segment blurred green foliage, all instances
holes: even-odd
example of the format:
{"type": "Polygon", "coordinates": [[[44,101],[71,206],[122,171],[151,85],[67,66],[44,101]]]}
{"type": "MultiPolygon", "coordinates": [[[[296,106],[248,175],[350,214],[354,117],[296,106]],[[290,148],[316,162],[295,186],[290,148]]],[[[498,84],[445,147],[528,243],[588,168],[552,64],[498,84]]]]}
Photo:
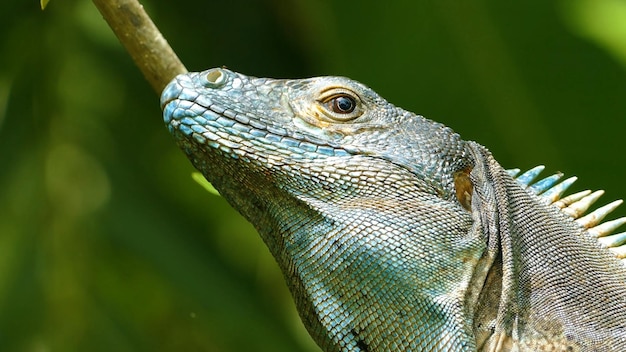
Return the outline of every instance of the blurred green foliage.
{"type": "MultiPolygon", "coordinates": [[[[190,179],[192,169],[163,126],[157,98],[89,1],[61,0],[51,2],[43,13],[36,1],[0,1],[0,307],[0,351],[317,351],[298,319],[280,273],[254,230],[220,198],[210,194],[190,179]]],[[[462,135],[488,146],[504,166],[526,168],[539,164],[580,176],[579,188],[605,188],[608,192],[607,200],[626,195],[626,157],[623,144],[626,121],[626,12],[623,0],[594,0],[528,1],[514,4],[495,0],[458,1],[368,1],[292,0],[236,1],[213,3],[195,0],[147,1],[143,3],[190,71],[222,65],[255,76],[300,77],[325,74],[350,76],[367,84],[395,104],[447,124],[462,135]]]]}

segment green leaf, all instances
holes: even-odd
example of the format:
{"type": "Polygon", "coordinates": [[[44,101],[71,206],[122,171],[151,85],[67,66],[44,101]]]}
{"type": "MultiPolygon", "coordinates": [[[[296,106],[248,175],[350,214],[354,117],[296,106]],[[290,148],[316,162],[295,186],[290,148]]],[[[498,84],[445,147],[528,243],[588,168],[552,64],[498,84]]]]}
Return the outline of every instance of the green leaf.
{"type": "Polygon", "coordinates": [[[46,10],[45,9],[49,2],[49,0],[40,0],[40,5],[42,10],[46,10]]]}
{"type": "Polygon", "coordinates": [[[206,180],[202,174],[198,172],[193,172],[191,176],[194,181],[195,181],[210,193],[215,195],[220,196],[219,192],[216,190],[210,182],[206,180]]]}

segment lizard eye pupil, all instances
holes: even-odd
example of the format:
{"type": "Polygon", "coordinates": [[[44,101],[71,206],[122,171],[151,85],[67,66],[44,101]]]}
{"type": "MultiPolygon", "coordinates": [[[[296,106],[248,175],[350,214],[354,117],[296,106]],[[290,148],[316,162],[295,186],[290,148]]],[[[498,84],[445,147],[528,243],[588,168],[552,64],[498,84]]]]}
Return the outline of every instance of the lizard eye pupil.
{"type": "Polygon", "coordinates": [[[363,105],[359,97],[356,93],[352,92],[347,89],[337,88],[332,88],[321,93],[318,102],[320,104],[322,115],[328,120],[338,122],[347,122],[356,119],[364,113],[363,105]]]}
{"type": "Polygon", "coordinates": [[[333,98],[331,102],[331,105],[333,112],[341,114],[347,114],[353,112],[356,107],[356,103],[354,99],[349,96],[344,95],[333,98]]]}

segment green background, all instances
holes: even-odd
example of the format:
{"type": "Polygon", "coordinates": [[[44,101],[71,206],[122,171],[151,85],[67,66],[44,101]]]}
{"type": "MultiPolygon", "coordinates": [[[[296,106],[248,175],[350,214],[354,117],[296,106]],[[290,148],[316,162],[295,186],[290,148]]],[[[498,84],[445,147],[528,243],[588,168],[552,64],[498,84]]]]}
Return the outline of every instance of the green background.
{"type": "MultiPolygon", "coordinates": [[[[189,177],[192,169],[163,126],[158,100],[89,0],[53,0],[43,13],[35,1],[0,1],[0,351],[317,351],[300,323],[280,273],[254,230],[222,199],[206,192],[189,177]]],[[[540,164],[581,177],[574,189],[606,189],[604,202],[626,196],[626,157],[623,144],[626,121],[626,2],[622,0],[579,0],[510,2],[497,0],[361,1],[300,0],[230,1],[145,1],[144,5],[190,71],[223,65],[248,75],[277,77],[301,77],[319,75],[345,75],[368,84],[392,103],[449,125],[464,137],[488,146],[503,166],[527,168],[540,164]]]]}

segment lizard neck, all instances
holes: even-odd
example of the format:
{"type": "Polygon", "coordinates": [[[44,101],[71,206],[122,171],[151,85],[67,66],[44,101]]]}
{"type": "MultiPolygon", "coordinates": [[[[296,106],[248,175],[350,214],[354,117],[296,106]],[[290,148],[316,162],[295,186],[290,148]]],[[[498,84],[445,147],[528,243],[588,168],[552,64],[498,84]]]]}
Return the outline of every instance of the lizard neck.
{"type": "Polygon", "coordinates": [[[472,204],[481,217],[480,222],[488,242],[488,253],[496,259],[487,279],[474,319],[479,347],[490,350],[496,346],[522,350],[611,350],[624,344],[624,322],[626,318],[626,270],[614,255],[600,246],[584,229],[557,208],[529,192],[507,174],[485,148],[475,145],[470,146],[475,153],[476,162],[471,181],[476,185],[472,204]],[[603,323],[606,328],[598,329],[603,323]]]}
{"type": "MultiPolygon", "coordinates": [[[[307,192],[296,197],[300,211],[287,215],[281,206],[272,211],[282,227],[267,230],[280,231],[280,235],[264,235],[265,238],[283,238],[284,242],[270,247],[282,268],[304,324],[319,345],[328,351],[421,350],[427,349],[455,351],[471,350],[475,348],[470,313],[463,309],[470,281],[476,265],[484,251],[484,243],[481,236],[474,236],[471,230],[473,222],[470,214],[459,205],[451,207],[449,202],[435,196],[417,192],[407,187],[405,192],[390,194],[383,198],[355,192],[353,196],[330,202],[310,196],[316,192],[307,192]],[[433,226],[435,217],[438,225],[433,226]]],[[[294,203],[284,206],[293,209],[294,203]]]]}

